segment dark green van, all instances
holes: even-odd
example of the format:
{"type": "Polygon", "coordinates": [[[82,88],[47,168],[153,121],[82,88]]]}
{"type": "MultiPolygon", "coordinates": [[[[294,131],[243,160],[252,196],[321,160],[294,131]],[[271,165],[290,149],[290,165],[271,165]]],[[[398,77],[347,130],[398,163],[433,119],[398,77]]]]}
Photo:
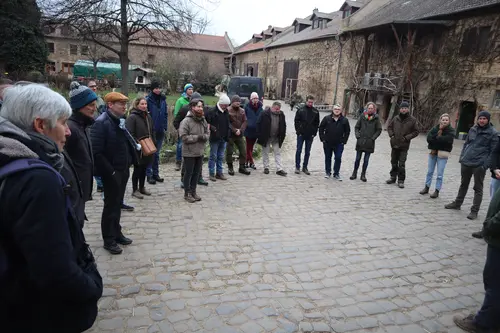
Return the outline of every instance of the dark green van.
{"type": "Polygon", "coordinates": [[[260,99],[263,100],[264,91],[263,88],[263,82],[262,78],[257,77],[243,76],[235,76],[231,77],[227,86],[227,94],[230,99],[233,95],[238,95],[242,100],[242,105],[246,104],[250,98],[251,93],[254,92],[258,93],[260,99]]]}

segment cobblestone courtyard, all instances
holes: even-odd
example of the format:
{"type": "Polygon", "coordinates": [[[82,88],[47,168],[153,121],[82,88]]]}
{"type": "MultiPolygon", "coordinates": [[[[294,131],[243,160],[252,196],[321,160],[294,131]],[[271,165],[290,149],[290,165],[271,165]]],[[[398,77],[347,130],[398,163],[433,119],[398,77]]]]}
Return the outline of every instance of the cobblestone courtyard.
{"type": "MultiPolygon", "coordinates": [[[[424,135],[414,140],[408,157],[406,189],[384,184],[390,168],[390,150],[387,132],[382,133],[371,160],[366,182],[348,180],[353,165],[355,140],[353,132],[345,149],[341,172],[343,183],[324,178],[323,149],[317,137],[311,151],[310,176],[293,174],[295,137],[292,112],[286,111],[289,133],[285,143],[284,164],[289,174],[286,178],[274,175],[274,160],[270,175],[263,175],[261,160],[257,164],[259,168],[249,176],[239,175],[199,188],[201,203],[189,204],[184,201],[178,174],[170,164],[162,167],[165,183],[149,187],[154,195],[144,200],[133,199],[127,190],[126,202],[136,207],[135,212],[122,214],[123,231],[135,241],[118,256],[111,256],[102,247],[100,224],[102,202],[97,193],[87,209],[89,220],[84,230],[96,256],[105,285],[104,295],[99,304],[99,317],[90,332],[338,332],[462,332],[452,324],[452,315],[476,311],[483,299],[482,271],[486,250],[486,244],[469,236],[482,225],[489,198],[486,192],[479,219],[473,222],[466,219],[471,202],[472,186],[461,211],[447,211],[442,207],[455,197],[459,184],[458,155],[463,142],[455,141],[454,151],[446,169],[444,186],[440,198],[434,200],[417,193],[424,185],[428,154],[424,135]]],[[[489,186],[489,173],[484,186],[489,186]]]]}

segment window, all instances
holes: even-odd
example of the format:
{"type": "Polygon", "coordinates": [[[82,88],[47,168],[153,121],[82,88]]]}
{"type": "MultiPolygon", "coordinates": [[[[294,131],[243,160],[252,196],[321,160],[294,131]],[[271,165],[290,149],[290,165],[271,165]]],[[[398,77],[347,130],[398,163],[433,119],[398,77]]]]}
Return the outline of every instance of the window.
{"type": "Polygon", "coordinates": [[[312,29],[318,28],[319,25],[317,24],[319,23],[317,19],[315,20],[313,20],[312,29]]]}
{"type": "Polygon", "coordinates": [[[89,47],[86,45],[82,45],[81,48],[81,55],[88,55],[89,53],[89,47]]]}
{"type": "Polygon", "coordinates": [[[71,26],[67,24],[64,24],[61,28],[61,34],[65,36],[67,36],[71,34],[73,32],[71,26]]]}
{"type": "Polygon", "coordinates": [[[351,8],[348,9],[343,12],[343,18],[346,18],[350,16],[351,14],[351,8]]]}
{"type": "Polygon", "coordinates": [[[147,58],[147,62],[150,64],[154,64],[155,60],[155,55],[151,54],[148,54],[147,58]]]}
{"type": "Polygon", "coordinates": [[[44,34],[50,34],[55,32],[55,27],[50,25],[47,25],[43,27],[44,34]]]}
{"type": "Polygon", "coordinates": [[[482,54],[488,49],[490,42],[491,33],[491,29],[490,25],[485,27],[477,27],[471,28],[465,31],[463,35],[462,42],[460,50],[460,54],[464,56],[468,56],[474,54],[482,54]]]}
{"type": "Polygon", "coordinates": [[[325,20],[319,19],[318,21],[318,25],[320,29],[323,29],[324,27],[324,23],[326,23],[325,20]]]}
{"type": "Polygon", "coordinates": [[[492,106],[492,108],[496,109],[500,109],[500,90],[496,90],[492,106]]]}
{"type": "Polygon", "coordinates": [[[51,61],[47,62],[45,68],[47,73],[52,73],[56,71],[56,67],[55,62],[49,62],[51,61]]]}
{"type": "Polygon", "coordinates": [[[54,53],[55,51],[55,44],[53,43],[47,43],[47,46],[49,53],[54,53]]]}
{"type": "Polygon", "coordinates": [[[72,44],[70,44],[70,55],[77,55],[78,53],[78,45],[72,44]]]}
{"type": "Polygon", "coordinates": [[[62,63],[62,72],[66,73],[71,74],[73,73],[73,69],[74,65],[73,63],[62,63]]]}
{"type": "Polygon", "coordinates": [[[432,54],[436,55],[439,54],[442,48],[443,44],[443,34],[441,33],[435,35],[432,41],[432,46],[431,50],[432,54]]]}
{"type": "Polygon", "coordinates": [[[296,33],[300,32],[300,25],[298,24],[296,24],[294,28],[294,33],[296,33]]]}

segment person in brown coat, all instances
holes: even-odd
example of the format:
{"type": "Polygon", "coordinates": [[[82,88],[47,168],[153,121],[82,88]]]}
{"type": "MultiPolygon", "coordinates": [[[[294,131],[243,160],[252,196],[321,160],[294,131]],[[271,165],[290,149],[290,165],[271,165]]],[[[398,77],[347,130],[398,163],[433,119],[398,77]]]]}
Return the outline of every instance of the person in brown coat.
{"type": "Polygon", "coordinates": [[[186,201],[193,203],[197,201],[201,201],[201,197],[197,195],[196,190],[202,165],[205,146],[210,136],[208,124],[204,116],[204,102],[200,99],[194,99],[189,102],[190,110],[185,118],[180,124],[179,131],[179,135],[182,141],[182,155],[185,167],[185,173],[183,179],[185,193],[184,197],[186,201]]]}
{"type": "Polygon", "coordinates": [[[250,175],[250,171],[245,168],[246,158],[246,147],[243,135],[247,126],[247,117],[244,109],[240,107],[241,101],[240,97],[238,95],[234,95],[231,99],[231,104],[228,110],[232,131],[226,150],[226,161],[228,165],[228,175],[234,176],[233,162],[232,157],[235,144],[239,152],[239,173],[250,175]]]}
{"type": "Polygon", "coordinates": [[[403,101],[400,106],[400,113],[390,121],[387,129],[389,136],[392,150],[391,153],[391,163],[392,167],[390,171],[390,179],[385,182],[388,184],[393,184],[397,181],[399,188],[404,188],[404,182],[406,177],[405,164],[407,158],[411,140],[418,136],[419,132],[416,118],[409,114],[409,102],[403,101]]]}
{"type": "MultiPolygon", "coordinates": [[[[132,108],[126,122],[126,127],[134,139],[138,142],[143,139],[151,138],[152,142],[156,143],[153,127],[153,123],[152,118],[147,109],[147,99],[140,97],[134,100],[132,108]]],[[[145,157],[141,149],[137,154],[134,165],[134,170],[132,176],[132,180],[133,196],[139,199],[142,199],[146,196],[150,196],[152,193],[145,188],[145,184],[147,167],[153,162],[154,154],[145,157]]]]}

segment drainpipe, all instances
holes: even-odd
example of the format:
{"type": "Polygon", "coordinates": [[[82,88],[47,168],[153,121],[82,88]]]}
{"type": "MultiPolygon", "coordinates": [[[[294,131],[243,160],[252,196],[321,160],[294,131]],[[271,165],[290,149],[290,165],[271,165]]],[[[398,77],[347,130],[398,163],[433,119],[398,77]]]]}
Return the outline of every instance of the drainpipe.
{"type": "Polygon", "coordinates": [[[338,84],[340,74],[341,62],[343,49],[343,45],[340,40],[340,36],[337,36],[336,38],[338,42],[340,47],[340,51],[338,64],[337,68],[336,79],[334,94],[334,98],[333,103],[334,105],[337,104],[337,100],[338,84]]]}
{"type": "MultiPolygon", "coordinates": [[[[267,89],[267,85],[268,69],[268,65],[269,51],[264,47],[263,49],[266,54],[266,61],[265,70],[264,87],[264,96],[266,93],[267,89]]],[[[269,94],[268,97],[269,99],[269,94]]]]}

